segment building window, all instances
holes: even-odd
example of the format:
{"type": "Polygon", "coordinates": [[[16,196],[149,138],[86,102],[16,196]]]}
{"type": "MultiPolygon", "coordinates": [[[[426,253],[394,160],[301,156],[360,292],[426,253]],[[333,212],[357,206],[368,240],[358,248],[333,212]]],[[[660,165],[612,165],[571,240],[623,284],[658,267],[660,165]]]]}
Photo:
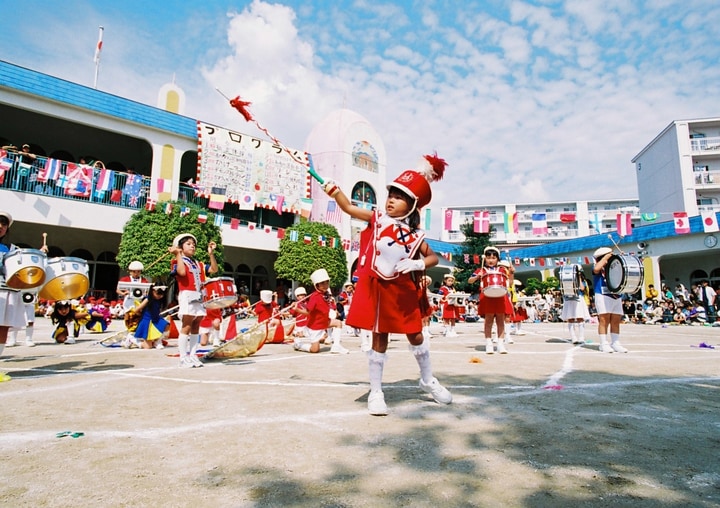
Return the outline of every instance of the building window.
{"type": "Polygon", "coordinates": [[[373,209],[377,205],[377,200],[375,192],[369,184],[365,182],[359,182],[352,188],[351,199],[354,204],[362,208],[373,209]]]}

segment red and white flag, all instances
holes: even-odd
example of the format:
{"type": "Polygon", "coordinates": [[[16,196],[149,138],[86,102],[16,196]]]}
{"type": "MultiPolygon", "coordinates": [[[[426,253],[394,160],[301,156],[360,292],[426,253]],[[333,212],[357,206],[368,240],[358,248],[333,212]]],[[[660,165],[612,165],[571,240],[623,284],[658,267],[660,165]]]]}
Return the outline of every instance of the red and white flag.
{"type": "Polygon", "coordinates": [[[701,214],[704,232],[707,233],[718,232],[720,229],[717,219],[716,212],[712,211],[702,211],[701,214]]]}
{"type": "Polygon", "coordinates": [[[489,233],[489,211],[485,210],[485,211],[474,211],[473,226],[474,226],[473,231],[476,233],[489,233]]]}
{"type": "Polygon", "coordinates": [[[691,232],[688,216],[686,212],[673,212],[675,230],[676,234],[687,234],[691,232]]]}
{"type": "Polygon", "coordinates": [[[103,37],[104,27],[100,26],[99,29],[99,36],[95,51],[94,58],[94,64],[98,64],[100,60],[100,56],[103,43],[103,37]]]}
{"type": "Polygon", "coordinates": [[[623,237],[632,235],[631,213],[618,213],[617,216],[617,232],[619,236],[623,237]]]}

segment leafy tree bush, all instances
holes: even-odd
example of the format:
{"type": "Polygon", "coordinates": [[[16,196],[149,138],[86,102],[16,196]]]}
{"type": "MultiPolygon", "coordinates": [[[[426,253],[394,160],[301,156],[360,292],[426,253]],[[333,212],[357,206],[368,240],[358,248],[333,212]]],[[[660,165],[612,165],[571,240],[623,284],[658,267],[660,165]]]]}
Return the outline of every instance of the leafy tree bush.
{"type": "Polygon", "coordinates": [[[325,268],[330,276],[331,287],[341,287],[348,279],[347,259],[337,229],[332,225],[318,222],[302,221],[285,230],[285,237],[280,240],[278,256],[274,266],[278,278],[297,281],[301,284],[312,287],[310,277],[311,273],[320,268],[325,268]],[[325,237],[326,246],[321,246],[318,241],[320,236],[325,237]],[[332,248],[329,243],[334,238],[338,244],[332,248]],[[297,232],[297,240],[293,240],[294,232],[297,232]],[[310,239],[309,243],[304,242],[305,237],[310,239]]]}
{"type": "Polygon", "coordinates": [[[144,276],[156,280],[166,280],[170,272],[170,256],[168,249],[176,235],[183,233],[191,233],[197,238],[196,259],[208,263],[207,245],[211,240],[216,242],[215,256],[221,272],[224,260],[221,229],[213,223],[214,215],[199,206],[179,201],[171,201],[172,209],[171,213],[165,213],[167,202],[157,203],[155,211],[138,210],[124,226],[121,241],[116,259],[121,268],[126,269],[130,262],[137,260],[145,265],[144,276]],[[198,221],[199,213],[207,214],[207,222],[203,223],[198,221]],[[180,216],[183,207],[187,210],[187,214],[180,216]]]}

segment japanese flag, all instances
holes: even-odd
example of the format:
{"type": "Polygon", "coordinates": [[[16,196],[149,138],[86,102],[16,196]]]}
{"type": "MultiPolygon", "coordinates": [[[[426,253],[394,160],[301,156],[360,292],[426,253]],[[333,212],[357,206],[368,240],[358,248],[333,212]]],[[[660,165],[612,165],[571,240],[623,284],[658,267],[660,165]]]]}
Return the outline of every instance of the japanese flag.
{"type": "Polygon", "coordinates": [[[712,211],[702,211],[701,214],[704,232],[707,233],[718,232],[720,229],[717,219],[716,212],[712,211]]]}

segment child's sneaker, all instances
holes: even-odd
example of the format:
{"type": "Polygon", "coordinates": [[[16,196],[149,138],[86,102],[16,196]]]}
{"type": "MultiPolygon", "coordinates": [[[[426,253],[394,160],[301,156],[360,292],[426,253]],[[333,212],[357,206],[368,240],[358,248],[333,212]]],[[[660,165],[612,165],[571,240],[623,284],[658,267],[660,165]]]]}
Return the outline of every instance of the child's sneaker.
{"type": "Polygon", "coordinates": [[[64,343],[65,344],[74,344],[76,343],[76,339],[72,337],[67,337],[64,343]]]}
{"type": "Polygon", "coordinates": [[[368,398],[368,410],[371,415],[380,416],[384,416],[388,414],[388,409],[384,399],[384,395],[382,391],[377,392],[371,392],[368,398]]]}
{"type": "Polygon", "coordinates": [[[500,340],[497,345],[497,352],[500,354],[507,354],[508,352],[506,348],[505,347],[504,341],[500,340]]]}
{"type": "Polygon", "coordinates": [[[493,354],[494,352],[494,348],[492,339],[487,339],[486,341],[486,345],[485,350],[486,354],[493,354]]]}
{"type": "Polygon", "coordinates": [[[627,349],[621,345],[619,341],[614,341],[611,345],[612,350],[619,353],[627,353],[629,349],[627,349]]]}
{"type": "Polygon", "coordinates": [[[25,342],[25,346],[30,347],[35,347],[36,345],[36,343],[31,340],[33,339],[26,339],[25,342]]]}
{"type": "Polygon", "coordinates": [[[191,363],[193,367],[199,368],[204,366],[203,362],[195,355],[191,355],[187,357],[191,363]]]}
{"type": "Polygon", "coordinates": [[[193,362],[192,362],[191,358],[186,356],[186,357],[181,358],[179,365],[180,368],[193,368],[194,366],[193,362]]]}
{"type": "Polygon", "coordinates": [[[339,354],[348,354],[349,350],[342,346],[342,345],[338,343],[334,343],[330,349],[330,353],[339,354]]]}
{"type": "Polygon", "coordinates": [[[606,343],[601,343],[599,347],[599,351],[603,353],[612,353],[615,351],[606,343]]]}
{"type": "Polygon", "coordinates": [[[441,385],[437,379],[433,377],[429,383],[424,383],[421,378],[419,383],[419,387],[426,393],[430,393],[435,401],[442,404],[450,404],[452,401],[452,394],[445,388],[441,385]]]}

